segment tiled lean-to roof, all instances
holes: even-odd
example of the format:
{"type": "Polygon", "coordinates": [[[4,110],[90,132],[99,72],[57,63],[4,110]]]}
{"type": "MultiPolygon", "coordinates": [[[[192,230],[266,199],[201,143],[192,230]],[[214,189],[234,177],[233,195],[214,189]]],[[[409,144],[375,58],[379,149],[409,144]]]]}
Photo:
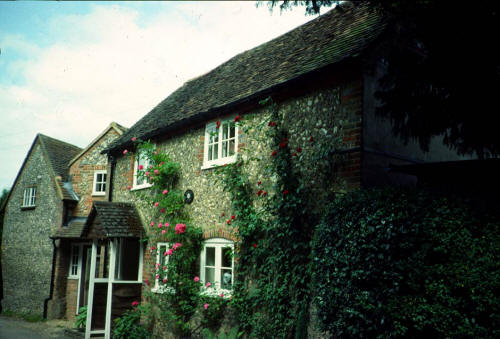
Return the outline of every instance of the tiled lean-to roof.
{"type": "Polygon", "coordinates": [[[93,204],[92,209],[87,219],[82,235],[85,237],[109,238],[120,237],[141,237],[143,232],[142,225],[140,218],[134,204],[121,202],[116,202],[94,201],[93,204]]]}
{"type": "Polygon", "coordinates": [[[385,26],[384,21],[378,13],[361,4],[350,7],[340,6],[313,20],[283,35],[252,49],[237,55],[208,73],[185,83],[154,108],[111,145],[108,151],[114,152],[129,145],[132,137],[147,139],[172,130],[189,121],[204,120],[201,118],[228,105],[233,104],[260,93],[264,94],[274,87],[327,66],[358,55],[381,34],[385,26]]]}

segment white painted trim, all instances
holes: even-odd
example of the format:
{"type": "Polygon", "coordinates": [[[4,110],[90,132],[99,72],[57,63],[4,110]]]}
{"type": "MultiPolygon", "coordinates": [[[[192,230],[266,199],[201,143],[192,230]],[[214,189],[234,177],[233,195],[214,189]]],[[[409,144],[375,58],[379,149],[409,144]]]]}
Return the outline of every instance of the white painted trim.
{"type": "MultiPolygon", "coordinates": [[[[221,275],[222,267],[222,248],[229,247],[234,253],[234,242],[223,238],[213,238],[205,241],[202,248],[200,260],[200,279],[203,285],[201,293],[205,295],[219,295],[222,293],[227,296],[231,295],[232,291],[233,290],[223,289],[220,287],[221,281],[215,281],[211,287],[207,288],[205,287],[206,249],[208,247],[215,247],[215,257],[214,276],[216,277],[221,275]]],[[[231,272],[232,276],[231,285],[234,286],[234,255],[231,261],[231,272]]]]}
{"type": "Polygon", "coordinates": [[[139,249],[139,253],[138,278],[138,282],[142,283],[143,277],[143,267],[144,249],[144,245],[143,240],[142,242],[140,238],[139,241],[139,245],[140,243],[139,249]]]}
{"type": "Polygon", "coordinates": [[[89,298],[87,306],[87,317],[86,324],[85,339],[90,339],[91,333],[92,313],[94,293],[95,275],[96,260],[97,250],[97,240],[94,240],[92,244],[91,265],[90,269],[89,290],[89,298]]]}
{"type": "MultiPolygon", "coordinates": [[[[222,158],[222,139],[223,133],[222,128],[216,129],[216,120],[211,122],[207,123],[205,128],[204,147],[203,165],[201,167],[202,170],[216,167],[235,162],[237,158],[239,141],[239,128],[237,123],[235,123],[235,151],[234,155],[222,158]],[[214,160],[208,160],[208,149],[210,137],[210,131],[213,131],[214,129],[218,131],[218,159],[214,160]]],[[[234,122],[234,116],[219,120],[221,122],[221,126],[227,122],[234,122]]]]}
{"type": "Polygon", "coordinates": [[[23,203],[21,207],[35,207],[36,205],[36,191],[37,187],[35,186],[25,187],[23,194],[23,203]]]}
{"type": "Polygon", "coordinates": [[[112,298],[113,286],[115,275],[116,253],[117,239],[113,239],[109,241],[110,245],[110,258],[108,274],[108,279],[109,279],[108,283],[106,307],[105,330],[105,339],[111,339],[111,324],[112,302],[112,298]]]}
{"type": "MultiPolygon", "coordinates": [[[[92,196],[104,196],[106,193],[106,189],[103,191],[96,191],[97,177],[98,174],[105,174],[107,179],[107,171],[105,170],[95,170],[92,184],[92,196]]],[[[104,183],[106,187],[107,185],[107,180],[104,180],[105,181],[100,183],[104,183]]]]}
{"type": "MultiPolygon", "coordinates": [[[[132,190],[137,190],[151,187],[152,185],[145,180],[143,184],[138,185],[137,183],[138,163],[137,159],[134,159],[134,163],[133,180],[132,190]]],[[[144,166],[146,169],[149,165],[150,164],[146,162],[144,165],[144,166]]]]}
{"type": "Polygon", "coordinates": [[[80,299],[82,280],[82,275],[83,269],[82,271],[83,265],[83,249],[84,245],[83,244],[79,244],[79,254],[78,273],[78,290],[77,295],[76,310],[75,309],[76,314],[78,314],[80,306],[80,299]]]}

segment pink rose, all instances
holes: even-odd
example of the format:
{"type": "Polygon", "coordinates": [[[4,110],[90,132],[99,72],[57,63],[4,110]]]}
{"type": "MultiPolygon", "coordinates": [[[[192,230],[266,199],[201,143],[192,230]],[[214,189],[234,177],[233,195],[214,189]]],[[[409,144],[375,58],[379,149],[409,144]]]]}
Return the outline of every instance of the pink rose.
{"type": "Polygon", "coordinates": [[[222,293],[219,295],[222,299],[224,296],[224,294],[222,293]]]}
{"type": "Polygon", "coordinates": [[[173,254],[173,249],[171,249],[167,250],[164,254],[164,256],[171,255],[173,254]]]}
{"type": "Polygon", "coordinates": [[[156,274],[155,277],[157,279],[161,278],[160,277],[159,274],[156,274]]]}
{"type": "Polygon", "coordinates": [[[131,186],[127,186],[127,190],[131,190],[131,186]]]}
{"type": "Polygon", "coordinates": [[[172,250],[175,250],[183,246],[182,245],[181,243],[175,243],[172,248],[174,249],[172,250]]]}
{"type": "Polygon", "coordinates": [[[145,279],[144,281],[147,286],[149,286],[149,284],[150,284],[148,279],[145,279]]]}
{"type": "Polygon", "coordinates": [[[167,266],[164,266],[162,267],[165,272],[167,270],[167,266]]]}
{"type": "Polygon", "coordinates": [[[157,207],[159,206],[159,202],[155,202],[154,206],[157,207]]]}
{"type": "Polygon", "coordinates": [[[209,282],[208,281],[205,285],[207,288],[211,286],[211,283],[209,282]]]}
{"type": "Polygon", "coordinates": [[[146,175],[148,177],[150,173],[148,172],[150,171],[146,171],[145,173],[145,177],[146,175]]]}
{"type": "Polygon", "coordinates": [[[159,174],[159,170],[157,169],[155,169],[154,172],[155,175],[158,175],[159,174]]]}
{"type": "Polygon", "coordinates": [[[167,283],[167,279],[168,280],[166,276],[163,280],[163,283],[167,283]]]}
{"type": "Polygon", "coordinates": [[[125,155],[129,152],[125,149],[124,151],[123,151],[124,156],[125,155]]]}
{"type": "Polygon", "coordinates": [[[156,250],[156,248],[157,247],[153,246],[151,248],[152,251],[156,250]]]}
{"type": "Polygon", "coordinates": [[[165,229],[161,231],[161,234],[164,235],[167,231],[165,229]]]}
{"type": "Polygon", "coordinates": [[[160,211],[160,213],[165,213],[165,208],[161,208],[160,211]]]}
{"type": "Polygon", "coordinates": [[[136,137],[132,137],[131,140],[133,142],[137,141],[136,140],[136,137]]]}
{"type": "Polygon", "coordinates": [[[209,305],[208,303],[205,303],[204,306],[203,306],[205,310],[208,309],[209,305]]]}
{"type": "Polygon", "coordinates": [[[139,170],[143,170],[144,166],[142,164],[140,165],[139,166],[139,170]]]}
{"type": "Polygon", "coordinates": [[[154,222],[152,221],[150,224],[151,228],[152,227],[154,226],[154,222]]]}
{"type": "Polygon", "coordinates": [[[134,301],[131,303],[132,307],[138,306],[137,305],[140,303],[138,301],[134,301]]]}
{"type": "Polygon", "coordinates": [[[184,224],[178,224],[175,226],[175,230],[176,234],[181,234],[185,232],[186,230],[186,225],[184,224]]]}
{"type": "Polygon", "coordinates": [[[167,221],[164,226],[167,227],[171,226],[170,225],[167,221]]]}
{"type": "Polygon", "coordinates": [[[168,193],[168,190],[166,189],[162,192],[164,196],[166,194],[168,193]]]}
{"type": "Polygon", "coordinates": [[[163,226],[163,225],[160,221],[158,224],[158,228],[162,228],[163,226]]]}
{"type": "Polygon", "coordinates": [[[148,168],[153,169],[153,165],[149,165],[151,166],[148,168]]]}
{"type": "Polygon", "coordinates": [[[199,280],[200,280],[198,276],[195,276],[194,278],[194,282],[199,282],[199,280]]]}

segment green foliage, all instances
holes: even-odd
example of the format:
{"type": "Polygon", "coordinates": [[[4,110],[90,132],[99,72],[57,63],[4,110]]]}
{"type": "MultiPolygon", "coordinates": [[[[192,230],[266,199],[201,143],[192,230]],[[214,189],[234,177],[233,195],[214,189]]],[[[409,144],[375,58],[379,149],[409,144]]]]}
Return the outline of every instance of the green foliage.
{"type": "Polygon", "coordinates": [[[500,336],[500,244],[499,217],[483,211],[479,213],[472,208],[470,202],[420,191],[397,189],[365,190],[351,193],[333,202],[315,234],[313,246],[313,272],[314,289],[317,293],[316,302],[324,330],[329,330],[340,338],[391,338],[395,337],[414,338],[495,338],[500,336]]]}
{"type": "Polygon", "coordinates": [[[201,303],[205,306],[202,315],[201,323],[203,327],[208,329],[217,330],[220,326],[222,319],[223,321],[224,316],[229,300],[221,296],[217,297],[207,296],[203,296],[201,299],[201,303]]]}
{"type": "Polygon", "coordinates": [[[9,310],[5,310],[0,313],[3,316],[18,318],[22,319],[29,322],[42,322],[46,320],[39,314],[32,313],[28,312],[16,312],[9,310]]]}
{"type": "Polygon", "coordinates": [[[113,338],[120,339],[127,339],[131,338],[138,339],[146,339],[150,338],[150,335],[146,328],[140,323],[142,311],[140,305],[131,310],[127,310],[122,316],[114,320],[113,333],[113,338]]]}
{"type": "Polygon", "coordinates": [[[215,335],[212,331],[207,328],[206,328],[202,330],[202,334],[204,339],[237,339],[241,337],[244,333],[245,332],[240,332],[238,327],[233,327],[229,332],[229,333],[222,332],[217,335],[215,335]]]}
{"type": "Polygon", "coordinates": [[[83,306],[78,310],[78,314],[76,315],[74,324],[75,328],[84,328],[86,327],[87,313],[87,306],[83,306]]]}

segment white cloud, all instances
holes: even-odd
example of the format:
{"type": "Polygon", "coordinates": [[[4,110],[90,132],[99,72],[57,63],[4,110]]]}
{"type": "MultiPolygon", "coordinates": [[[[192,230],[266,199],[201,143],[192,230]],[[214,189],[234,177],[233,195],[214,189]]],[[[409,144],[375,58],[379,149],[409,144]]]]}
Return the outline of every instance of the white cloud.
{"type": "Polygon", "coordinates": [[[241,3],[227,2],[205,3],[182,2],[178,3],[163,3],[158,7],[166,9],[145,19],[137,9],[126,8],[122,5],[95,5],[90,13],[83,15],[60,16],[48,21],[52,31],[60,33],[61,38],[51,45],[43,48],[18,34],[8,36],[1,41],[2,47],[7,46],[29,57],[9,63],[9,72],[24,80],[24,85],[0,85],[0,101],[1,109],[0,122],[3,144],[0,148],[0,157],[17,162],[0,176],[0,188],[11,184],[24,156],[36,133],[40,132],[83,147],[112,121],[116,121],[126,126],[132,125],[169,94],[188,80],[207,72],[233,56],[281,34],[310,19],[303,16],[304,10],[300,8],[283,16],[277,11],[271,16],[267,8],[255,8],[254,3],[245,2],[241,3]],[[10,146],[16,155],[7,152],[10,146]]]}

